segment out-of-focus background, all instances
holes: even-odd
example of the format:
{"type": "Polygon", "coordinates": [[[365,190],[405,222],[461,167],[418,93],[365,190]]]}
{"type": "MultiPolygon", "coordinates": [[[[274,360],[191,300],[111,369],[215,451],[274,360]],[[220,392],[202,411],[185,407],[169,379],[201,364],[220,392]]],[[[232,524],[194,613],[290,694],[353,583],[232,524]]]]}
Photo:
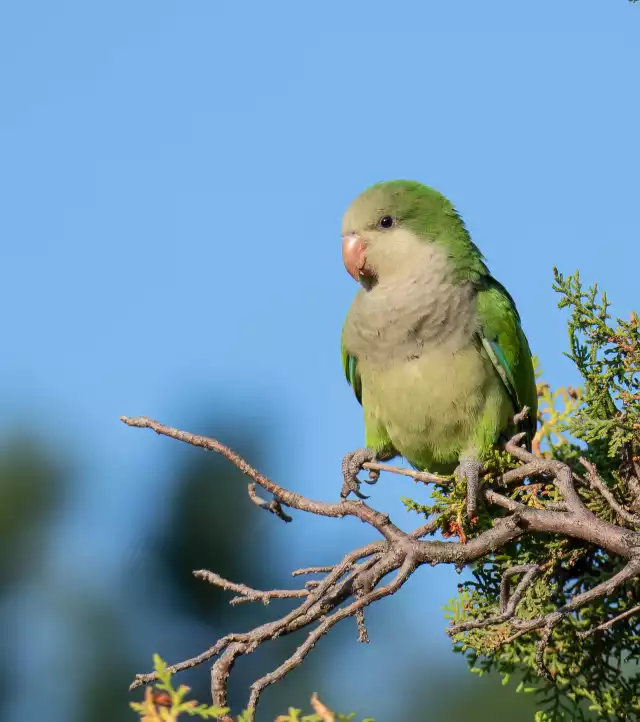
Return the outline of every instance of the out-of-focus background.
{"type": "MultiPolygon", "coordinates": [[[[0,717],[8,722],[80,722],[134,720],[127,687],[136,672],[149,670],[154,651],[171,662],[196,654],[228,630],[244,630],[287,605],[227,607],[228,595],[192,578],[191,570],[204,567],[259,588],[284,587],[296,567],[333,562],[372,533],[357,521],[314,519],[299,514],[286,526],[248,501],[245,481],[219,457],[122,425],[118,416],[146,414],[171,425],[219,437],[280,483],[318,499],[337,498],[342,454],[362,444],[361,412],[342,376],[338,350],[342,321],[357,288],[342,268],[339,231],[342,213],[354,196],[372,182],[404,176],[436,186],[454,200],[495,274],[515,296],[529,338],[551,384],[576,383],[565,349],[565,321],[551,289],[552,265],[603,284],[621,315],[637,306],[638,192],[640,95],[638,89],[640,8],[623,0],[397,2],[228,2],[208,0],[91,3],[21,1],[0,7],[0,292],[2,339],[0,377],[0,717]]],[[[456,590],[454,569],[421,569],[399,595],[375,606],[368,615],[372,644],[359,646],[354,626],[346,624],[322,641],[303,666],[266,694],[258,717],[265,722],[292,705],[305,707],[313,690],[331,707],[391,720],[530,720],[531,701],[495,680],[474,677],[450,648],[441,608],[456,590]]],[[[249,681],[278,664],[298,640],[283,639],[234,671],[233,705],[242,705],[249,681]]],[[[373,503],[406,527],[418,523],[400,505],[399,496],[421,493],[407,481],[388,477],[371,490],[373,503]]],[[[182,675],[202,702],[208,698],[208,669],[182,675]]]]}

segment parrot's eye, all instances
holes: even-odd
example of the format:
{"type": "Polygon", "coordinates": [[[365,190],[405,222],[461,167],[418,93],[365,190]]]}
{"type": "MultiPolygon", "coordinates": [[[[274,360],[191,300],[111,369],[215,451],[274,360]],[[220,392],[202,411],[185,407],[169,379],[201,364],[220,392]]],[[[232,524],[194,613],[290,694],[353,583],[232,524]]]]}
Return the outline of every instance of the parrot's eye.
{"type": "Polygon", "coordinates": [[[378,223],[379,228],[384,229],[389,229],[393,227],[395,223],[395,218],[389,215],[381,217],[378,223]]]}

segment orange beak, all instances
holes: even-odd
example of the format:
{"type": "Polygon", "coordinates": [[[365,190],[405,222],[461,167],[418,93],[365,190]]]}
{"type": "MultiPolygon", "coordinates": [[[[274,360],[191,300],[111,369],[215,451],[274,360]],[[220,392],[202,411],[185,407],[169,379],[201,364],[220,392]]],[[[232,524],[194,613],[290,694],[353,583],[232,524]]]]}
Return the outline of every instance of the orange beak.
{"type": "Polygon", "coordinates": [[[360,277],[373,275],[366,265],[366,243],[358,234],[348,234],[343,237],[342,248],[342,254],[345,267],[348,272],[356,281],[360,281],[360,277]]]}

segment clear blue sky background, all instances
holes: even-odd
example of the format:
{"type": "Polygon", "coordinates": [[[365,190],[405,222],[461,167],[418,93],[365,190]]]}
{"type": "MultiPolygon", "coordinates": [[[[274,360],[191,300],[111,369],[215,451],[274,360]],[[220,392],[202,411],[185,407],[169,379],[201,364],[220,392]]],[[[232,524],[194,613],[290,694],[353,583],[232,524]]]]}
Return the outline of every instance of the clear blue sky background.
{"type": "MultiPolygon", "coordinates": [[[[565,320],[551,289],[552,265],[603,284],[621,314],[640,306],[637,282],[639,237],[640,8],[621,0],[508,1],[226,2],[207,0],[112,2],[23,2],[0,8],[0,296],[4,342],[0,362],[0,419],[6,428],[20,418],[61,443],[77,446],[84,498],[70,513],[49,573],[106,585],[119,548],[129,545],[132,522],[143,513],[149,491],[171,481],[164,465],[167,441],[123,427],[118,416],[146,414],[178,426],[192,418],[185,398],[236,409],[257,422],[268,412],[277,431],[271,473],[301,492],[328,499],[338,494],[340,457],[363,442],[360,410],[342,377],[338,345],[343,318],[357,288],[341,266],[340,217],[354,196],[374,181],[404,177],[435,185],[455,202],[493,271],[515,296],[526,331],[551,383],[575,382],[565,350],[565,320]]],[[[396,604],[402,612],[394,629],[372,631],[376,644],[353,657],[380,677],[390,647],[436,645],[448,660],[438,609],[456,588],[452,569],[422,570],[396,604]]],[[[291,565],[325,561],[365,536],[362,528],[344,523],[327,539],[323,523],[301,521],[274,531],[274,544],[291,549],[291,565]]],[[[374,489],[373,501],[402,517],[397,497],[415,490],[400,480],[388,479],[374,489]]]]}

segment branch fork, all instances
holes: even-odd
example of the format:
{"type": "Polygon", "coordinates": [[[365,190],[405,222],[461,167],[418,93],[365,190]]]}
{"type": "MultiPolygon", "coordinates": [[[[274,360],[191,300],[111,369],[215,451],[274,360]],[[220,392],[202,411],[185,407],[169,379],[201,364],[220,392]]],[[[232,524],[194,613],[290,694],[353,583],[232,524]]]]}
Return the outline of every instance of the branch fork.
{"type": "MultiPolygon", "coordinates": [[[[346,554],[335,564],[296,570],[292,576],[322,575],[298,588],[261,591],[223,578],[209,570],[196,570],[193,575],[234,594],[230,604],[260,602],[267,605],[273,600],[295,600],[297,606],[279,618],[244,633],[228,634],[197,656],[167,668],[173,673],[216,659],[211,669],[211,692],[214,705],[228,706],[228,679],[236,659],[251,654],[264,643],[305,628],[307,636],[295,652],[278,667],[254,682],[249,691],[248,709],[255,711],[265,688],[281,679],[302,662],[318,641],[343,619],[355,618],[360,642],[369,642],[364,616],[365,607],[399,591],[416,569],[424,565],[453,564],[457,569],[493,554],[504,545],[525,534],[539,532],[566,536],[595,544],[628,561],[620,572],[592,589],[575,595],[564,607],[537,619],[520,619],[517,614],[519,605],[543,568],[536,564],[515,565],[505,572],[501,581],[499,608],[485,619],[451,625],[447,631],[450,636],[507,623],[512,632],[506,643],[526,633],[541,632],[536,658],[540,674],[550,679],[543,657],[556,627],[569,614],[618,589],[629,580],[640,575],[640,519],[620,505],[590,464],[583,459],[589,485],[599,493],[627,528],[601,520],[587,508],[574,485],[579,478],[563,463],[534,456],[520,445],[522,433],[507,441],[504,448],[522,464],[483,487],[481,493],[487,506],[501,509],[509,514],[495,520],[493,527],[464,542],[423,539],[438,529],[438,519],[433,519],[407,533],[391,521],[390,517],[364,502],[345,499],[334,503],[315,500],[284,488],[259,472],[235,452],[217,440],[172,428],[146,417],[120,417],[127,426],[152,429],[155,433],[222,454],[249,478],[248,491],[251,502],[290,523],[292,517],[283,508],[328,517],[356,517],[373,529],[379,539],[346,554]],[[508,486],[535,476],[555,485],[562,500],[538,510],[500,493],[508,486]],[[257,493],[258,486],[273,498],[267,501],[257,493]]],[[[446,485],[450,482],[435,475],[367,461],[362,467],[376,473],[383,471],[408,476],[421,483],[446,485]]],[[[584,634],[599,633],[640,610],[635,608],[584,634]]],[[[137,675],[130,689],[155,681],[155,673],[137,675]]]]}

